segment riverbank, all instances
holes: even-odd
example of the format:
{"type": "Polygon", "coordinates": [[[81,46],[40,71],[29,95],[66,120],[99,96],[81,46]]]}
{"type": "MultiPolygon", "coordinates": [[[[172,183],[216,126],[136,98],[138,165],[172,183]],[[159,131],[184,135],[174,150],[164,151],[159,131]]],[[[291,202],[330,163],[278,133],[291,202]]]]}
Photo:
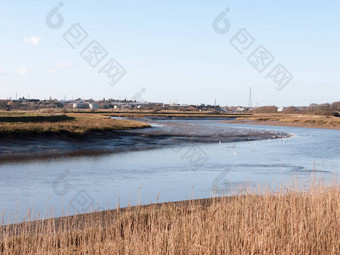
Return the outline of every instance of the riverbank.
{"type": "Polygon", "coordinates": [[[139,122],[132,120],[117,120],[101,114],[80,113],[46,114],[30,112],[0,112],[0,137],[25,137],[51,135],[63,135],[73,137],[82,136],[97,132],[104,132],[116,130],[125,130],[150,127],[148,124],[139,122]]]}
{"type": "Polygon", "coordinates": [[[226,121],[240,124],[244,123],[244,120],[251,120],[248,124],[261,125],[279,126],[296,127],[315,128],[336,129],[340,129],[340,117],[305,114],[272,113],[255,113],[251,112],[237,113],[221,113],[211,112],[207,113],[197,112],[165,111],[156,112],[142,112],[122,111],[113,113],[113,116],[122,117],[137,118],[146,117],[144,116],[153,117],[176,118],[219,118],[230,118],[226,121]]]}
{"type": "MultiPolygon", "coordinates": [[[[206,124],[215,122],[221,120],[220,118],[199,118],[194,121],[185,118],[165,119],[161,117],[150,117],[132,121],[120,119],[113,120],[113,119],[103,120],[114,123],[117,121],[128,121],[128,123],[141,123],[142,127],[151,127],[149,128],[131,128],[127,130],[108,130],[102,129],[98,131],[89,131],[85,133],[72,133],[73,135],[65,134],[61,132],[50,133],[42,132],[29,135],[14,135],[1,138],[0,145],[0,163],[5,162],[32,159],[41,159],[57,157],[101,155],[100,154],[152,149],[186,144],[221,143],[274,139],[290,137],[290,134],[283,133],[281,132],[234,128],[228,126],[224,127],[220,127],[212,125],[207,126],[206,124]]],[[[68,113],[67,117],[76,117],[78,113],[72,115],[68,113]]],[[[97,121],[98,117],[94,114],[92,118],[97,121]]],[[[54,125],[50,121],[48,125],[54,125]]],[[[57,128],[61,126],[59,121],[57,128]]],[[[44,123],[38,123],[38,125],[44,125],[44,123]]],[[[86,127],[91,126],[86,123],[86,127]]]]}
{"type": "Polygon", "coordinates": [[[133,118],[152,117],[175,118],[222,118],[229,118],[228,122],[232,122],[240,124],[244,123],[244,120],[252,120],[249,124],[261,125],[282,126],[299,127],[333,129],[340,129],[340,117],[320,115],[306,114],[278,113],[255,113],[250,111],[246,112],[233,113],[215,112],[195,112],[173,111],[161,111],[157,112],[147,111],[119,111],[111,114],[112,116],[133,118]]]}
{"type": "Polygon", "coordinates": [[[336,129],[340,129],[340,117],[305,114],[272,113],[255,113],[251,112],[229,113],[218,112],[220,113],[212,112],[190,112],[172,111],[148,112],[146,111],[142,112],[124,111],[111,113],[115,116],[120,117],[141,118],[146,116],[149,117],[180,118],[217,118],[230,118],[226,121],[240,124],[244,123],[244,120],[252,120],[248,124],[260,125],[283,126],[298,127],[313,128],[336,129]]]}
{"type": "Polygon", "coordinates": [[[252,120],[245,123],[249,124],[258,125],[283,126],[296,127],[312,128],[335,129],[340,130],[340,117],[328,116],[307,115],[295,114],[255,114],[251,116],[243,116],[239,117],[232,122],[241,124],[245,122],[245,120],[252,120]]]}
{"type": "MultiPolygon", "coordinates": [[[[237,196],[195,200],[133,207],[45,220],[5,226],[0,229],[0,252],[6,254],[110,254],[114,253],[135,254],[230,254],[283,253],[298,254],[302,253],[317,254],[336,254],[340,247],[339,241],[340,237],[340,206],[338,202],[340,197],[340,186],[326,186],[320,183],[303,192],[296,190],[294,185],[282,188],[280,192],[265,192],[262,196],[252,192],[237,196]]],[[[258,186],[258,191],[266,189],[258,186]]]]}

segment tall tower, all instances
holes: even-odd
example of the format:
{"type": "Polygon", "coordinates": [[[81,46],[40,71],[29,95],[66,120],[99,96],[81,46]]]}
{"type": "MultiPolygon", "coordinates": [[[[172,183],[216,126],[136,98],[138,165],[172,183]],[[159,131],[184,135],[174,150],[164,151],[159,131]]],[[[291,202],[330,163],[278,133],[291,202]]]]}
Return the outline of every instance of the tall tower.
{"type": "Polygon", "coordinates": [[[252,95],[251,86],[250,88],[249,99],[248,103],[248,107],[251,108],[252,108],[252,95]]]}

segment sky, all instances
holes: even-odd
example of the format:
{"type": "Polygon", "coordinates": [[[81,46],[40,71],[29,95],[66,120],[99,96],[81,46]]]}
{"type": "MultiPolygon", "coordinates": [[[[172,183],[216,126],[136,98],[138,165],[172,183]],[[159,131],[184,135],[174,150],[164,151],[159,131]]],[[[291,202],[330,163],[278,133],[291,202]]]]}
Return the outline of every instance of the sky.
{"type": "Polygon", "coordinates": [[[101,99],[105,98],[134,99],[141,101],[188,104],[214,104],[215,100],[220,105],[248,105],[250,86],[252,90],[252,106],[274,105],[283,106],[340,101],[340,0],[323,1],[305,0],[270,1],[266,0],[249,1],[241,0],[218,1],[188,0],[102,0],[62,1],[32,0],[28,1],[2,0],[0,4],[0,23],[2,33],[0,43],[0,99],[20,97],[70,99],[74,98],[101,99]],[[93,55],[98,46],[101,54],[93,55]],[[58,23],[58,17],[64,21],[58,23]]]}

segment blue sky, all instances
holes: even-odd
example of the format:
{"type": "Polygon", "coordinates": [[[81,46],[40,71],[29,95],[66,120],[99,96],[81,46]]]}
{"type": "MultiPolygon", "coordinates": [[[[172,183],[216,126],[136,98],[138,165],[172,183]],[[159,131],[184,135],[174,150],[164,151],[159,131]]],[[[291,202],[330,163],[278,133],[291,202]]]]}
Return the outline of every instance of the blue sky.
{"type": "Polygon", "coordinates": [[[24,1],[2,0],[0,4],[0,21],[2,33],[0,44],[0,83],[1,89],[0,98],[14,98],[17,92],[19,96],[35,98],[78,98],[131,98],[144,88],[142,99],[149,101],[187,103],[191,104],[206,103],[213,104],[215,99],[219,105],[248,105],[249,86],[252,86],[253,98],[253,105],[307,105],[313,102],[317,103],[339,101],[340,89],[340,1],[270,1],[266,0],[250,1],[209,1],[193,0],[141,1],[133,0],[117,1],[100,0],[64,1],[59,13],[64,17],[63,27],[54,30],[48,27],[45,21],[46,15],[60,2],[37,0],[24,1]],[[109,54],[97,67],[93,68],[80,56],[80,52],[92,40],[98,41],[109,54]],[[260,74],[246,59],[259,45],[263,45],[275,58],[274,62],[260,74]],[[114,86],[110,86],[106,76],[98,73],[110,58],[116,59],[127,72],[114,86]],[[277,91],[273,80],[265,77],[279,62],[295,77],[281,91],[277,91]],[[63,34],[76,22],[88,33],[88,37],[78,49],[73,49],[63,38],[63,34]],[[249,49],[241,55],[228,42],[241,28],[245,28],[255,40],[249,49]],[[232,26],[227,34],[216,34],[212,27],[212,21],[227,7],[231,8],[226,17],[232,26]]]}

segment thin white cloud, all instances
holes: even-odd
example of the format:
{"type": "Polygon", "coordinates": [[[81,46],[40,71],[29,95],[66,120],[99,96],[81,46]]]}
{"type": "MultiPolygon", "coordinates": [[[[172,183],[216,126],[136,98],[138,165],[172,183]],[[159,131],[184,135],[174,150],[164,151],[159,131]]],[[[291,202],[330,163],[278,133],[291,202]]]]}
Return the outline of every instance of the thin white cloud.
{"type": "Polygon", "coordinates": [[[24,67],[26,68],[19,68],[15,71],[19,74],[22,75],[26,75],[28,71],[28,68],[24,67]]]}
{"type": "Polygon", "coordinates": [[[0,75],[8,75],[9,73],[9,71],[2,68],[0,68],[0,75]]]}
{"type": "Polygon", "coordinates": [[[57,71],[54,69],[49,69],[48,72],[49,74],[53,74],[57,71]]]}
{"type": "Polygon", "coordinates": [[[30,43],[34,45],[39,45],[39,44],[41,40],[41,38],[33,36],[29,38],[25,38],[25,41],[26,43],[30,43]]]}
{"type": "Polygon", "coordinates": [[[62,68],[71,66],[72,65],[70,61],[66,62],[57,62],[55,66],[58,68],[62,68]]]}

